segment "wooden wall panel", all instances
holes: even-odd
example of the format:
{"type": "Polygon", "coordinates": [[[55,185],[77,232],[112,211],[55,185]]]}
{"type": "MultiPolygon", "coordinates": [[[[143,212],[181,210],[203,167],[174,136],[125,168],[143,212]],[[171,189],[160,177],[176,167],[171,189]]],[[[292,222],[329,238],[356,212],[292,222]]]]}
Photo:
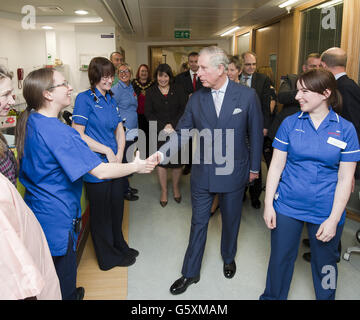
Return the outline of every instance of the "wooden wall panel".
{"type": "Polygon", "coordinates": [[[290,73],[294,73],[293,68],[294,61],[296,57],[294,53],[294,46],[293,29],[294,18],[292,14],[283,18],[280,22],[279,46],[278,65],[277,75],[276,80],[276,85],[279,89],[281,75],[282,76],[290,73]]]}
{"type": "Polygon", "coordinates": [[[278,56],[279,50],[279,43],[280,27],[280,23],[276,23],[269,26],[256,30],[255,39],[255,51],[257,55],[257,63],[258,67],[263,66],[269,66],[269,58],[270,54],[277,54],[278,56]]]}
{"type": "Polygon", "coordinates": [[[358,82],[359,75],[360,43],[359,29],[360,27],[360,0],[344,0],[343,16],[342,29],[341,44],[341,48],[347,52],[348,57],[347,68],[346,68],[348,76],[358,82]]]}

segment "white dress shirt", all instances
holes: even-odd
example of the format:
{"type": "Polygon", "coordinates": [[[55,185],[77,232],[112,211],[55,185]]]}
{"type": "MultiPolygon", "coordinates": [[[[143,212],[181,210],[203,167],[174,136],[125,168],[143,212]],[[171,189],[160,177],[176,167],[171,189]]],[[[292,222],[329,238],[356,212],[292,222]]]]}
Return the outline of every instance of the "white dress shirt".
{"type": "Polygon", "coordinates": [[[214,89],[211,90],[217,115],[219,117],[220,112],[227,86],[229,82],[228,76],[227,78],[226,76],[226,80],[223,86],[219,89],[218,90],[214,89]]]}

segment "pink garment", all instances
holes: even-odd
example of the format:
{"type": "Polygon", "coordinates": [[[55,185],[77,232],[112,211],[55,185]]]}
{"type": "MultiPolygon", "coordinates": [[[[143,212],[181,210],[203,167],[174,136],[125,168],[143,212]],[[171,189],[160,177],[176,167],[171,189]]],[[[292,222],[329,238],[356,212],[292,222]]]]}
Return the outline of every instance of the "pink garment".
{"type": "Polygon", "coordinates": [[[36,296],[37,299],[48,300],[54,300],[61,299],[61,294],[59,282],[45,236],[40,225],[33,213],[28,207],[16,189],[7,178],[0,174],[0,300],[23,299],[36,296]]]}

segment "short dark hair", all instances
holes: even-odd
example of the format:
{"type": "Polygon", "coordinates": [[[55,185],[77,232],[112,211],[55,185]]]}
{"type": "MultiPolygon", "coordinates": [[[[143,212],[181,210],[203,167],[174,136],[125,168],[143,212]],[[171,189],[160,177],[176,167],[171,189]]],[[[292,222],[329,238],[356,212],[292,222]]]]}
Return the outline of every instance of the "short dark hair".
{"type": "Polygon", "coordinates": [[[243,63],[244,63],[242,58],[237,55],[233,56],[229,56],[229,64],[233,63],[236,68],[240,71],[241,71],[243,67],[243,63]]]}
{"type": "Polygon", "coordinates": [[[102,77],[110,76],[114,76],[115,74],[115,68],[113,64],[109,59],[102,57],[96,57],[91,60],[91,61],[89,65],[88,74],[88,76],[91,88],[95,89],[96,83],[97,85],[100,81],[102,77]]]}
{"type": "Polygon", "coordinates": [[[194,52],[190,52],[188,55],[188,58],[192,56],[197,56],[200,54],[198,52],[192,51],[194,52]]]}
{"type": "Polygon", "coordinates": [[[162,73],[166,73],[169,76],[170,80],[169,82],[172,83],[174,78],[173,73],[171,68],[168,64],[164,63],[165,64],[159,64],[154,73],[154,79],[157,84],[157,78],[158,74],[162,73]]]}

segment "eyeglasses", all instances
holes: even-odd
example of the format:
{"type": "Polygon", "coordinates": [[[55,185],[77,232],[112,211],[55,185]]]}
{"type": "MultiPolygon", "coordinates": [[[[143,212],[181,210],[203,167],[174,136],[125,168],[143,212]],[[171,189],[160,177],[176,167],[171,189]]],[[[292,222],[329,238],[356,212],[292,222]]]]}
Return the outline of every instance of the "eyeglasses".
{"type": "Polygon", "coordinates": [[[64,82],[60,84],[52,86],[46,89],[49,90],[53,89],[55,88],[65,86],[63,87],[69,88],[69,82],[66,80],[64,80],[64,82]]]}
{"type": "Polygon", "coordinates": [[[123,70],[119,70],[119,73],[122,74],[130,73],[131,72],[127,69],[123,70]]]}

